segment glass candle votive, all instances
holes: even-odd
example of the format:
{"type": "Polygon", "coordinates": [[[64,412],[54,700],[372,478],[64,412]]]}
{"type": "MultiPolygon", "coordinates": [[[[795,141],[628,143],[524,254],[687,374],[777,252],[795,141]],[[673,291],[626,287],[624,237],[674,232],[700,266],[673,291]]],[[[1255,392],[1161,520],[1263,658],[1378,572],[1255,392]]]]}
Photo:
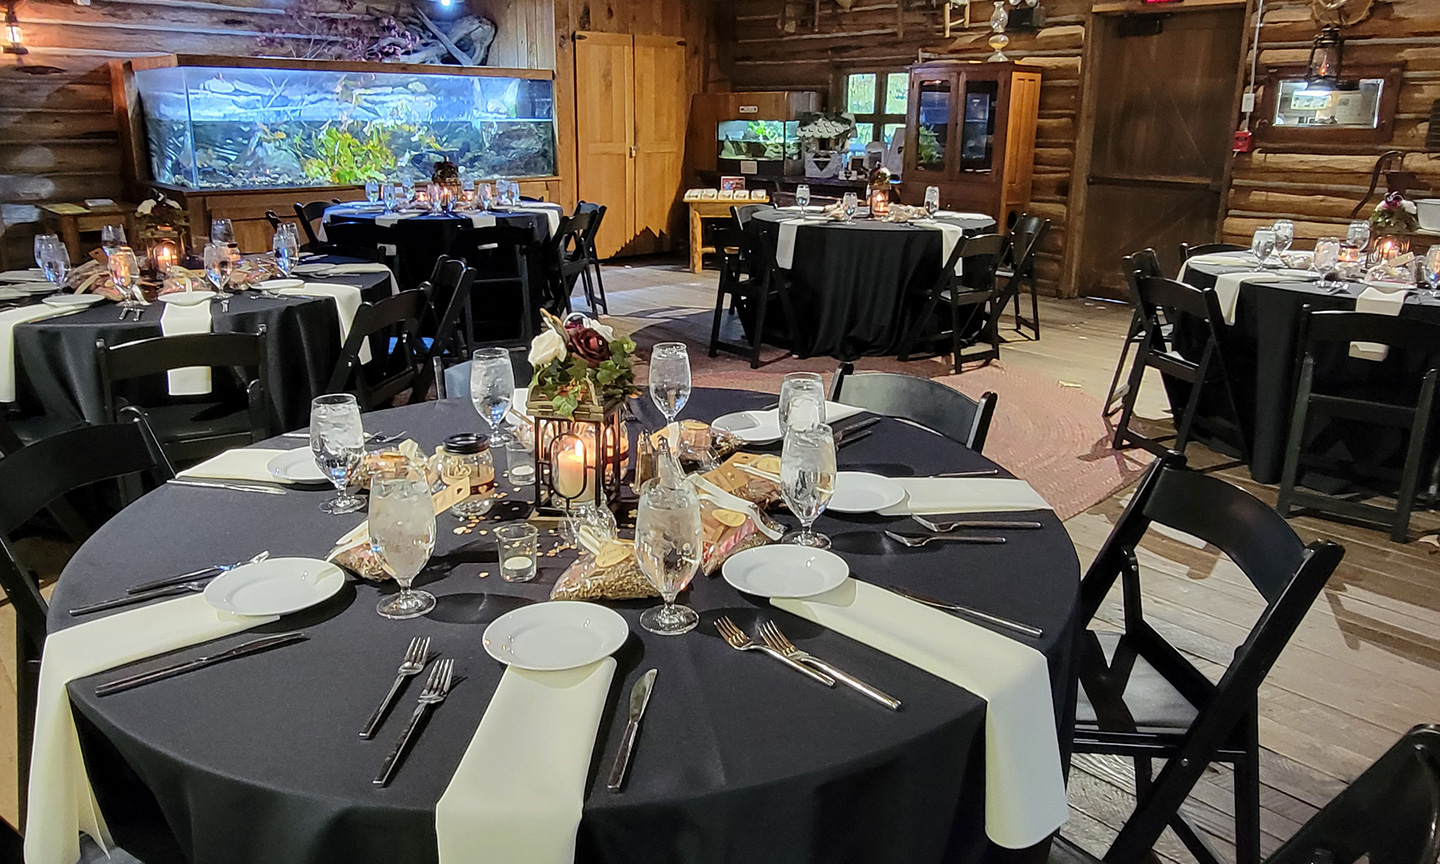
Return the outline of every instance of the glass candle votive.
{"type": "Polygon", "coordinates": [[[529,486],[535,484],[536,469],[533,452],[522,440],[513,440],[505,445],[504,449],[509,480],[514,486],[529,486]]]}
{"type": "Polygon", "coordinates": [[[538,529],[529,523],[514,524],[502,525],[494,529],[502,579],[511,582],[524,582],[533,580],[536,575],[536,564],[538,552],[538,529]]]}

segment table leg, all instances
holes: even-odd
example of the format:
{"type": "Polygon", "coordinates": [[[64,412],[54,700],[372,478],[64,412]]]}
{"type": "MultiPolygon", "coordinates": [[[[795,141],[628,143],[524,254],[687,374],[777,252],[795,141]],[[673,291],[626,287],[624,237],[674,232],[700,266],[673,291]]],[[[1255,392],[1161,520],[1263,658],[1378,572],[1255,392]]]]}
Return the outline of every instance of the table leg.
{"type": "Polygon", "coordinates": [[[702,237],[703,237],[702,221],[697,210],[692,207],[689,214],[689,238],[690,268],[693,273],[700,273],[702,269],[703,257],[702,237]]]}
{"type": "Polygon", "coordinates": [[[81,246],[77,220],[72,217],[62,217],[59,221],[59,225],[62,241],[67,248],[72,264],[77,266],[83,262],[81,256],[81,246]]]}

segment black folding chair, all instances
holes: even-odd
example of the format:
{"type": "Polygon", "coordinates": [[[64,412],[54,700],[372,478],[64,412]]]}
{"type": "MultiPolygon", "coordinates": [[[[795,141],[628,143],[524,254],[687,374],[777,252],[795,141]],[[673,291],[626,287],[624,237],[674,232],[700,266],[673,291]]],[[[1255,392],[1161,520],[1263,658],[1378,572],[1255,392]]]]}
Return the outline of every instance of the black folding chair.
{"type": "Polygon", "coordinates": [[[361,412],[388,406],[396,396],[423,381],[428,384],[426,354],[419,333],[419,321],[427,301],[424,291],[411,289],[373,303],[362,303],[357,311],[341,353],[326,389],[327,393],[347,392],[355,395],[361,412]],[[368,343],[374,355],[369,363],[361,363],[361,351],[368,343]]]}
{"type": "Polygon", "coordinates": [[[1020,217],[1011,229],[1008,259],[997,271],[997,278],[1003,286],[1003,297],[998,305],[1002,309],[1013,301],[1015,322],[1014,330],[1023,334],[1023,328],[1030,329],[1036,341],[1040,338],[1037,280],[1035,276],[1035,257],[1051,225],[1050,220],[1028,214],[1020,217]],[[1026,319],[1021,312],[1021,291],[1023,283],[1028,283],[1032,317],[1026,319]]]}
{"type": "Polygon", "coordinates": [[[1245,426],[1224,360],[1218,326],[1223,320],[1214,289],[1200,289],[1175,280],[1136,275],[1134,284],[1141,320],[1142,332],[1113,440],[1115,450],[1135,444],[1159,455],[1170,449],[1160,442],[1171,436],[1149,438],[1130,428],[1145,369],[1155,368],[1162,376],[1190,384],[1188,401],[1175,420],[1174,450],[1183,453],[1188,444],[1207,385],[1221,387],[1234,428],[1226,428],[1224,419],[1210,418],[1216,434],[1229,434],[1245,460],[1249,451],[1245,426]],[[1198,360],[1192,360],[1182,352],[1182,336],[1202,341],[1198,360]]]}
{"type": "Polygon", "coordinates": [[[899,359],[908,362],[917,344],[942,344],[948,339],[956,373],[962,372],[962,363],[993,360],[999,357],[999,317],[1004,308],[996,273],[1011,243],[1007,235],[992,234],[965,238],[957,242],[934,285],[926,292],[921,312],[902,341],[899,359]],[[942,303],[949,307],[950,329],[928,333],[935,325],[936,312],[942,303]],[[966,353],[964,349],[983,344],[982,351],[966,353]],[[963,260],[962,273],[956,274],[956,266],[963,260]],[[969,311],[962,321],[962,310],[969,311]]]}
{"type": "MultiPolygon", "coordinates": [[[[1266,860],[1265,864],[1353,864],[1366,857],[1370,864],[1435,864],[1440,846],[1440,726],[1417,725],[1316,814],[1266,860]]],[[[1098,864],[1098,860],[1068,840],[1058,836],[1052,840],[1048,864],[1098,864]]]]}
{"type": "MultiPolygon", "coordinates": [[[[22,561],[11,539],[16,531],[43,510],[64,502],[68,493],[111,480],[119,480],[122,500],[132,500],[140,481],[156,485],[175,476],[172,468],[141,413],[127,410],[124,422],[99,424],[62,432],[0,458],[0,565],[0,585],[16,613],[17,709],[19,780],[22,814],[27,787],[36,705],[39,663],[47,632],[48,607],[34,573],[22,561]]],[[[86,537],[97,526],[85,525],[86,537]]]]}
{"type": "Polygon", "coordinates": [[[1148,471],[1081,583],[1081,619],[1091,624],[1116,581],[1120,581],[1123,603],[1123,633],[1084,632],[1079,661],[1080,690],[1073,743],[1074,752],[1114,754],[1134,759],[1137,806],[1104,858],[1110,864],[1140,864],[1168,825],[1202,864],[1218,864],[1222,860],[1178,810],[1212,761],[1233,764],[1237,864],[1258,864],[1260,839],[1257,690],[1345,552],[1329,540],[1305,544],[1271,508],[1249,494],[1214,477],[1185,469],[1184,456],[1172,452],[1161,455],[1148,471]],[[1214,684],[1151,626],[1144,615],[1137,547],[1152,524],[1187,533],[1219,549],[1237,565],[1264,599],[1266,607],[1218,681],[1214,684]],[[1152,778],[1151,760],[1165,759],[1164,769],[1152,778]]]}
{"type": "MultiPolygon", "coordinates": [[[[451,398],[470,399],[470,383],[472,359],[464,362],[444,368],[436,367],[437,399],[443,400],[451,398]]],[[[519,347],[507,348],[515,381],[522,385],[530,381],[533,376],[533,370],[527,359],[528,349],[519,347]]]]}
{"type": "Polygon", "coordinates": [[[229,448],[248,445],[271,436],[265,325],[260,325],[257,333],[210,333],[155,337],[111,347],[100,340],[96,344],[105,420],[114,423],[127,406],[143,412],[170,459],[181,463],[207,458],[229,448]],[[192,367],[212,368],[212,393],[201,396],[137,396],[135,392],[164,393],[166,372],[192,367]],[[133,382],[124,388],[116,385],[133,382]]]}
{"type": "Polygon", "coordinates": [[[557,313],[572,311],[571,297],[575,285],[585,274],[589,266],[589,261],[585,246],[586,238],[596,218],[595,211],[583,212],[577,211],[574,215],[562,218],[558,229],[547,244],[544,254],[546,275],[550,288],[550,311],[557,313]]]}
{"type": "Polygon", "coordinates": [[[335,221],[326,226],[327,240],[321,244],[324,254],[354,258],[366,261],[386,263],[393,271],[398,267],[396,238],[389,230],[370,221],[360,222],[335,221]]]}
{"type": "MultiPolygon", "coordinates": [[[[1352,342],[1368,343],[1421,356],[1440,350],[1440,325],[1410,318],[1344,311],[1311,312],[1308,305],[1303,312],[1299,336],[1301,367],[1277,506],[1281,515],[1288,518],[1296,506],[1347,517],[1390,524],[1392,541],[1405,542],[1420,480],[1433,413],[1436,386],[1440,371],[1433,365],[1415,377],[1391,377],[1384,386],[1370,383],[1316,387],[1317,355],[1347,353],[1352,342]],[[1313,419],[1337,419],[1409,432],[1406,457],[1400,473],[1380,466],[1365,466],[1359,458],[1337,459],[1312,450],[1310,433],[1313,419]],[[1324,474],[1367,483],[1374,478],[1399,484],[1393,509],[1299,487],[1301,468],[1318,468],[1324,474]]],[[[1351,363],[1362,364],[1376,361],[1355,358],[1351,363]]]]}
{"type": "Polygon", "coordinates": [[[1129,297],[1132,308],[1132,317],[1104,404],[1103,416],[1108,417],[1120,410],[1122,398],[1129,390],[1128,377],[1125,372],[1126,363],[1132,350],[1139,342],[1144,334],[1143,317],[1136,287],[1136,281],[1139,276],[1162,278],[1163,273],[1156,254],[1153,248],[1147,248],[1122,258],[1122,269],[1129,291],[1129,297]],[[1126,383],[1121,383],[1124,375],[1126,383]]]}
{"type": "Polygon", "coordinates": [[[587,302],[593,314],[608,314],[608,302],[605,296],[601,268],[596,249],[596,239],[606,212],[606,206],[582,201],[577,204],[576,213],[592,213],[591,222],[582,239],[586,267],[582,274],[587,302]]]}
{"type": "Polygon", "coordinates": [[[537,295],[531,278],[545,250],[530,227],[498,224],[490,227],[462,231],[451,246],[450,255],[464,259],[474,271],[471,290],[467,293],[475,298],[465,317],[467,346],[472,348],[484,345],[528,345],[538,328],[537,295]],[[478,320],[486,325],[486,338],[477,340],[474,326],[477,320],[472,310],[478,311],[478,320]]]}
{"type": "Polygon", "coordinates": [[[726,314],[737,315],[745,310],[747,320],[759,320],[761,328],[765,325],[771,293],[768,287],[765,244],[758,232],[749,230],[750,218],[768,205],[755,204],[731,207],[731,221],[717,229],[714,243],[720,254],[720,271],[708,354],[714,358],[720,350],[749,357],[752,369],[758,367],[760,350],[763,340],[753,330],[748,344],[725,342],[720,337],[726,314]]]}
{"type": "Polygon", "coordinates": [[[1186,261],[1193,257],[1201,255],[1247,251],[1247,247],[1224,243],[1214,243],[1191,245],[1182,242],[1179,246],[1181,262],[1186,261]]]}
{"type": "Polygon", "coordinates": [[[930,429],[979,453],[983,450],[998,399],[995,392],[985,392],[978,401],[933,380],[895,373],[875,372],[855,373],[853,363],[845,362],[840,365],[832,381],[831,399],[878,414],[907,420],[930,429]]]}
{"type": "Polygon", "coordinates": [[[320,240],[313,223],[323,218],[324,211],[327,207],[340,203],[337,199],[333,199],[329,202],[320,201],[303,204],[298,202],[294,203],[293,208],[300,226],[306,237],[306,242],[303,247],[303,251],[321,252],[328,250],[328,244],[324,241],[320,240]]]}

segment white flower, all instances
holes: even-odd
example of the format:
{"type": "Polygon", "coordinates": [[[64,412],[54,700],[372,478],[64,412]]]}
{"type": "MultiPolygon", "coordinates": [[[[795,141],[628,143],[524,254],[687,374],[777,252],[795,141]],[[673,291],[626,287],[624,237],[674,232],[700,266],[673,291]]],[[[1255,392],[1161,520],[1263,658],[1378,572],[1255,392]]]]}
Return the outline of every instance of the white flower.
{"type": "Polygon", "coordinates": [[[582,315],[580,318],[582,328],[589,329],[594,331],[608,342],[614,339],[614,332],[612,327],[601,323],[596,319],[592,319],[582,315]]]}
{"type": "Polygon", "coordinates": [[[1408,213],[1414,215],[1418,213],[1418,209],[1415,203],[1408,200],[1402,202],[1403,209],[1408,213]]]}
{"type": "Polygon", "coordinates": [[[176,209],[183,209],[180,204],[176,201],[172,199],[166,198],[163,202],[169,207],[176,209]]]}
{"type": "Polygon", "coordinates": [[[147,199],[138,206],[137,210],[137,214],[142,215],[148,215],[153,209],[156,203],[156,201],[152,199],[147,199]]]}
{"type": "Polygon", "coordinates": [[[551,328],[547,328],[533,339],[528,358],[530,365],[537,369],[547,365],[555,360],[564,358],[567,354],[567,349],[564,337],[551,328]]]}

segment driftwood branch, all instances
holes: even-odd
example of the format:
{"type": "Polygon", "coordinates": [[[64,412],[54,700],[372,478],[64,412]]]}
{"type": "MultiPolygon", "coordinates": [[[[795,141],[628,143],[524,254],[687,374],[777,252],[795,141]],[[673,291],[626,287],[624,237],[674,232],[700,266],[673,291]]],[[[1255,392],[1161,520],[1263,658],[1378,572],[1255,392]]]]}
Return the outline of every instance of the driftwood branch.
{"type": "Polygon", "coordinates": [[[419,6],[414,6],[413,10],[423,24],[453,56],[459,65],[466,66],[472,66],[477,65],[468,53],[463,52],[447,34],[443,32],[419,6]]]}

